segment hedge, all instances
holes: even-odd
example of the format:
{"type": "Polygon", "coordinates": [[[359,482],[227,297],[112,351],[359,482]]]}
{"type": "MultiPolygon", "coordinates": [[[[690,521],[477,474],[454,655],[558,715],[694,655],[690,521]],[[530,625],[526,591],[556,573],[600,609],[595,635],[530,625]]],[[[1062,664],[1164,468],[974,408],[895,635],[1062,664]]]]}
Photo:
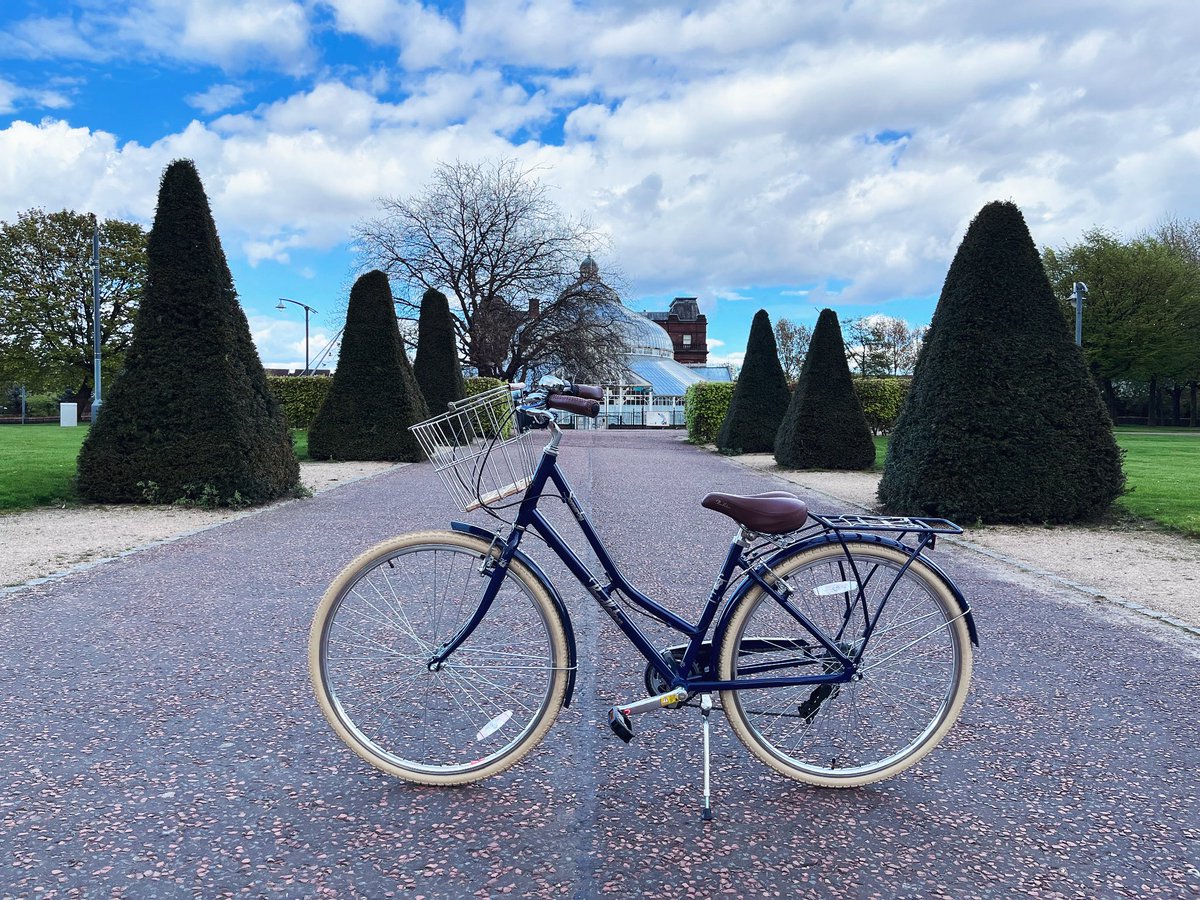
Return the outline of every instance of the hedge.
{"type": "MultiPolygon", "coordinates": [[[[464,379],[466,398],[503,386],[509,383],[500,379],[488,376],[473,376],[464,379]]],[[[508,420],[509,408],[509,401],[505,400],[493,401],[494,415],[502,423],[501,436],[506,437],[512,434],[512,423],[508,420]]]]}
{"type": "Polygon", "coordinates": [[[80,496],[93,502],[177,502],[235,506],[268,502],[299,488],[299,469],[283,412],[272,393],[242,310],[201,179],[191,160],[176,160],[168,166],[161,180],[153,226],[148,237],[146,282],[123,372],[114,381],[79,453],[77,485],[80,496]]]}
{"type": "Polygon", "coordinates": [[[1012,202],[994,202],[984,207],[972,222],[952,262],[926,340],[915,367],[912,386],[893,433],[878,495],[887,510],[901,514],[935,516],[988,523],[1063,522],[1089,518],[1105,511],[1125,486],[1120,457],[1106,408],[1051,285],[1023,215],[1012,202]]]}
{"type": "Polygon", "coordinates": [[[445,295],[434,289],[429,289],[423,295],[420,307],[416,355],[413,364],[413,370],[430,414],[434,416],[447,412],[451,402],[465,397],[464,381],[457,353],[454,322],[445,295]]]}
{"type": "Polygon", "coordinates": [[[894,427],[909,391],[911,380],[907,378],[855,378],[852,385],[861,404],[869,426],[874,434],[888,434],[894,427]]]}
{"type": "Polygon", "coordinates": [[[310,425],[328,392],[333,379],[328,376],[268,376],[268,386],[284,410],[290,427],[307,429],[310,425]]]}
{"type": "Polygon", "coordinates": [[[773,451],[775,447],[777,433],[791,400],[791,395],[778,355],[777,345],[768,313],[760,309],[753,318],[741,372],[735,387],[725,420],[716,436],[716,443],[721,453],[736,454],[773,451]]]}
{"type": "Polygon", "coordinates": [[[428,411],[405,351],[396,323],[393,298],[387,276],[378,269],[359,276],[351,290],[337,368],[326,397],[308,431],[308,454],[314,459],[402,461],[417,462],[426,458],[410,426],[428,417],[428,411]]]}
{"type": "Polygon", "coordinates": [[[728,411],[735,387],[734,382],[705,382],[689,386],[685,395],[685,418],[689,441],[696,444],[710,444],[714,442],[728,411]]]}
{"type": "Polygon", "coordinates": [[[836,312],[827,308],[820,312],[795,390],[776,436],[774,454],[778,465],[793,469],[864,470],[873,467],[876,452],[869,426],[854,388],[846,357],[845,348],[836,312]]]}
{"type": "Polygon", "coordinates": [[[507,383],[502,380],[497,378],[486,376],[473,376],[464,379],[465,387],[465,396],[471,396],[502,386],[507,383]]]}

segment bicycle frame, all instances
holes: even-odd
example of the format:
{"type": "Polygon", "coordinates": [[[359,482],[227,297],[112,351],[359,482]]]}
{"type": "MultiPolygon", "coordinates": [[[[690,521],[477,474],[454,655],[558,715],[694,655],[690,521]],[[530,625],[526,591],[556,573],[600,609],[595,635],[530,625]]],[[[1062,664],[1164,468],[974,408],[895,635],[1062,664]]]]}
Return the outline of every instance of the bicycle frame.
{"type": "MultiPolygon", "coordinates": [[[[771,575],[770,563],[778,558],[751,560],[744,552],[750,543],[745,528],[733,540],[698,621],[691,623],[644,594],[623,575],[588,519],[557,463],[559,430],[555,426],[553,439],[543,451],[507,539],[493,537],[493,550],[480,571],[491,576],[473,616],[431,656],[428,666],[436,670],[471,635],[488,611],[527,530],[534,530],[671,688],[683,687],[689,693],[849,682],[856,676],[856,665],[890,593],[890,587],[873,615],[867,608],[864,589],[874,573],[861,577],[840,532],[835,531],[859,586],[854,602],[862,605],[867,625],[860,644],[850,657],[837,642],[841,634],[830,637],[788,600],[789,589],[778,590],[764,575],[771,575]],[[711,677],[716,642],[706,639],[736,572],[746,578],[725,609],[755,585],[764,591],[810,634],[829,655],[820,660],[808,653],[793,660],[776,660],[744,671],[757,671],[830,662],[839,663],[839,671],[780,677],[759,677],[722,680],[711,677]],[[537,508],[548,483],[571,511],[582,534],[598,560],[607,583],[602,583],[537,508]],[[650,616],[688,639],[684,655],[677,664],[665,657],[612,595],[617,592],[650,616]],[[700,661],[700,677],[692,674],[700,661]],[[709,658],[701,659],[707,648],[709,658]]],[[[915,549],[906,547],[911,557],[892,582],[897,584],[911,563],[932,538],[925,534],[915,549]]],[[[722,635],[727,616],[719,620],[713,639],[722,635]]]]}

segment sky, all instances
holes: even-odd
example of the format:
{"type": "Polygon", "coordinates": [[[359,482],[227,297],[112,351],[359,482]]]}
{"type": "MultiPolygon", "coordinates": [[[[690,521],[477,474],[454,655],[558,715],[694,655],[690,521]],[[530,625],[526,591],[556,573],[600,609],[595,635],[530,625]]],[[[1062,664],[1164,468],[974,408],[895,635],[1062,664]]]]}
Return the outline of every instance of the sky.
{"type": "Polygon", "coordinates": [[[593,252],[603,273],[619,272],[627,306],[664,310],[673,296],[696,296],[708,318],[712,361],[739,361],[756,310],[812,325],[823,306],[845,319],[877,312],[927,324],[951,259],[971,219],[989,200],[1013,200],[1022,210],[1038,246],[1062,246],[1095,225],[1132,236],[1171,216],[1200,219],[1200,16],[1193,0],[1086,2],[1079,0],[878,0],[715,0],[708,2],[541,0],[5,0],[0,5],[0,221],[34,207],[79,210],[151,224],[160,173],[173,158],[192,158],[200,171],[259,353],[267,366],[304,366],[304,316],[299,307],[275,308],[281,295],[310,305],[312,354],[335,334],[358,263],[351,244],[354,225],[376,213],[379,198],[418,194],[440,162],[517,159],[546,183],[563,211],[586,216],[607,239],[593,252]]]}

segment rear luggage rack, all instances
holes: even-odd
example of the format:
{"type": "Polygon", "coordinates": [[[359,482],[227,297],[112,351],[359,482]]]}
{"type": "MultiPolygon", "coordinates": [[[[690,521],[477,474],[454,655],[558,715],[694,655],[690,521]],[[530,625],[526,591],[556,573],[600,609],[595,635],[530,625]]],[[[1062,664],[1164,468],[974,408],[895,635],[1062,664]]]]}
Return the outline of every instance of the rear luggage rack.
{"type": "Polygon", "coordinates": [[[963,529],[947,519],[898,516],[846,515],[827,516],[815,514],[810,512],[808,516],[829,530],[840,531],[869,531],[938,534],[962,534],[963,529]]]}

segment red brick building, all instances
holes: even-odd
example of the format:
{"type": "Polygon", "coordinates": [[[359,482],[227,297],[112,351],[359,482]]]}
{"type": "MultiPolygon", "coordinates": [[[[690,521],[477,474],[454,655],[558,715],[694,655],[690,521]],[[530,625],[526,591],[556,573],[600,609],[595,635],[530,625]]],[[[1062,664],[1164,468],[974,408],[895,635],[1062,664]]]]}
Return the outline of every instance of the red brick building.
{"type": "Polygon", "coordinates": [[[672,302],[669,310],[665,312],[647,311],[645,315],[666,330],[672,341],[674,349],[674,359],[681,364],[702,365],[706,363],[708,354],[707,341],[707,317],[699,311],[696,297],[677,297],[672,302]]]}

